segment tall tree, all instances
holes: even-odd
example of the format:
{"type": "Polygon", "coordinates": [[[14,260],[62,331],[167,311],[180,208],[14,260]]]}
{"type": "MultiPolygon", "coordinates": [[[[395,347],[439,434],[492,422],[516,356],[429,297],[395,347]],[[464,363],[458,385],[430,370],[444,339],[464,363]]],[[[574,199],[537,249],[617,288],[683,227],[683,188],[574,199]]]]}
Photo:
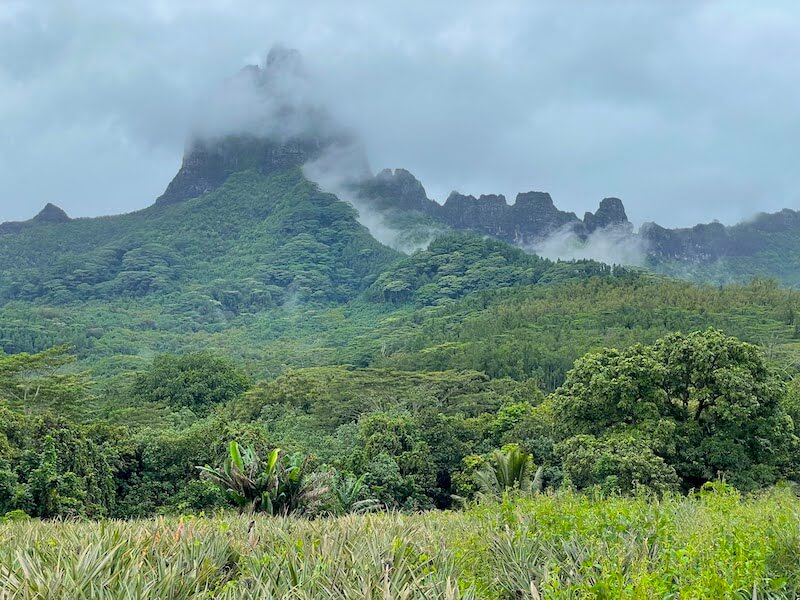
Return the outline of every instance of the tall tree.
{"type": "MultiPolygon", "coordinates": [[[[666,336],[651,346],[638,345],[624,350],[608,349],[586,355],[576,362],[565,383],[553,396],[555,414],[559,415],[557,428],[562,439],[584,434],[605,438],[633,435],[676,470],[686,488],[696,486],[722,475],[736,485],[749,488],[774,482],[781,474],[795,440],[793,422],[784,411],[780,401],[785,392],[783,382],[767,365],[758,348],[714,329],[685,334],[676,333],[666,336]]],[[[620,444],[605,444],[604,453],[613,452],[620,444]]],[[[577,448],[576,444],[565,444],[562,449],[577,448]]]]}

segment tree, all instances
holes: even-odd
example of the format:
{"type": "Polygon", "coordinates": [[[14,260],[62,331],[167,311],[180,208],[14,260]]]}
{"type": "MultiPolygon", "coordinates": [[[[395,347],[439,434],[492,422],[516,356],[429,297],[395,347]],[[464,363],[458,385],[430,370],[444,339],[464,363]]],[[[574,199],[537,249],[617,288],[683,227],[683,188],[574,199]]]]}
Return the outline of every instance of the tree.
{"type": "Polygon", "coordinates": [[[487,461],[475,474],[475,479],[479,492],[485,495],[497,495],[510,490],[517,490],[525,492],[540,491],[542,473],[541,466],[537,470],[533,480],[531,480],[531,472],[533,465],[531,454],[524,452],[518,445],[512,444],[491,453],[487,461]]]}
{"type": "Polygon", "coordinates": [[[22,408],[26,411],[39,410],[50,408],[60,410],[71,409],[79,398],[84,394],[90,383],[86,373],[65,373],[62,368],[75,361],[75,357],[69,354],[65,346],[59,346],[34,354],[24,352],[16,354],[7,355],[0,352],[0,400],[6,400],[13,406],[22,408]]]}
{"type": "Polygon", "coordinates": [[[40,458],[39,465],[30,475],[29,486],[34,505],[34,514],[43,518],[58,516],[74,516],[82,513],[84,509],[85,491],[79,478],[74,472],[59,470],[58,459],[54,440],[51,436],[47,436],[44,441],[44,447],[40,458]]]}
{"type": "Polygon", "coordinates": [[[437,493],[437,468],[431,457],[431,448],[423,439],[417,423],[409,413],[372,413],[359,419],[358,448],[350,457],[348,469],[357,474],[367,474],[366,480],[371,492],[385,506],[409,509],[424,509],[432,507],[432,499],[437,493]]]}
{"type": "Polygon", "coordinates": [[[179,356],[166,354],[156,358],[150,370],[137,374],[132,387],[133,396],[143,401],[163,403],[176,408],[186,407],[201,415],[207,414],[212,406],[235,398],[244,392],[250,385],[249,378],[226,359],[219,357],[207,352],[198,352],[179,356]]]}
{"type": "Polygon", "coordinates": [[[333,494],[334,503],[333,510],[334,514],[340,515],[352,513],[361,513],[373,510],[379,507],[379,503],[377,499],[373,498],[365,498],[366,489],[365,480],[368,474],[364,473],[359,478],[351,474],[347,475],[337,474],[333,475],[331,490],[333,494]]]}
{"type": "Polygon", "coordinates": [[[564,457],[562,466],[565,480],[580,489],[597,486],[607,493],[616,492],[630,492],[641,486],[661,492],[677,489],[679,482],[675,469],[654,453],[647,443],[632,437],[615,438],[600,438],[590,435],[577,435],[560,444],[559,451],[564,457]]]}
{"type": "MultiPolygon", "coordinates": [[[[625,350],[606,349],[578,359],[563,386],[552,396],[553,414],[559,416],[556,427],[562,441],[581,435],[594,435],[605,459],[618,452],[624,452],[611,462],[625,462],[629,447],[620,444],[619,439],[632,436],[675,470],[685,488],[697,487],[722,475],[738,487],[751,488],[771,483],[779,478],[789,459],[789,452],[795,440],[792,421],[780,406],[785,387],[779,377],[768,368],[758,348],[714,329],[685,334],[676,333],[666,336],[651,346],[636,345],[625,350]]],[[[571,453],[595,444],[582,437],[583,443],[565,443],[560,446],[565,464],[572,460],[571,453]]],[[[629,488],[630,481],[620,485],[629,488]]]]}

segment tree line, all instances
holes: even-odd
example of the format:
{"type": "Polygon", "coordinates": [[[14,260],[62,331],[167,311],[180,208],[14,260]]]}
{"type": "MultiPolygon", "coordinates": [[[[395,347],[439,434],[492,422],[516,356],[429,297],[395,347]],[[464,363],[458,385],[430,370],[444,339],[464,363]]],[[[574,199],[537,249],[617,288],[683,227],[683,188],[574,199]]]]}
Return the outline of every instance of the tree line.
{"type": "Polygon", "coordinates": [[[361,509],[423,510],[455,507],[466,500],[516,487],[530,491],[563,488],[627,494],[639,490],[686,492],[719,479],[746,491],[797,478],[800,458],[794,424],[800,416],[799,387],[767,361],[761,349],[713,328],[685,334],[673,333],[647,344],[597,350],[577,359],[562,385],[547,396],[535,379],[491,378],[478,371],[419,372],[386,368],[324,367],[291,370],[276,378],[255,382],[227,358],[208,353],[160,356],[128,382],[129,402],[167,417],[159,426],[113,423],[101,415],[81,416],[80,407],[93,391],[88,375],[70,369],[70,356],[63,347],[37,354],[0,355],[0,515],[23,511],[34,516],[136,517],[164,512],[197,512],[237,506],[279,512],[334,514],[361,509]]]}

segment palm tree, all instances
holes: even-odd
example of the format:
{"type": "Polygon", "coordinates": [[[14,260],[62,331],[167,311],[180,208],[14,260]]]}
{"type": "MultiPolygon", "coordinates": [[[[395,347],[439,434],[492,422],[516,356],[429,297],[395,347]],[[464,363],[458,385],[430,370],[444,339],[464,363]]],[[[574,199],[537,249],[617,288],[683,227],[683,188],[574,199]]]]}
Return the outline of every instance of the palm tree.
{"type": "Polygon", "coordinates": [[[536,471],[533,482],[530,478],[530,472],[533,466],[531,455],[521,450],[519,446],[515,444],[505,447],[492,453],[484,467],[475,473],[475,480],[480,492],[485,495],[499,495],[506,491],[515,489],[526,492],[535,491],[541,491],[542,481],[542,467],[540,466],[536,471]]]}

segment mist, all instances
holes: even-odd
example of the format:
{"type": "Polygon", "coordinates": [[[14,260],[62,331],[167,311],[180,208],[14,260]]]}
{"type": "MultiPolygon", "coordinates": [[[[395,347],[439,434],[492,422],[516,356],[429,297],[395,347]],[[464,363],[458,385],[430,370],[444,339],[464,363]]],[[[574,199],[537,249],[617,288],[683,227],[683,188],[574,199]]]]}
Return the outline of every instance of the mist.
{"type": "Polygon", "coordinates": [[[323,191],[333,194],[356,209],[358,221],[368,229],[373,237],[383,244],[401,252],[408,254],[427,247],[436,236],[445,229],[430,226],[400,227],[392,221],[396,214],[391,211],[379,210],[357,194],[356,186],[365,179],[372,176],[364,156],[362,145],[355,140],[352,144],[340,145],[333,145],[318,159],[307,163],[302,167],[305,177],[316,184],[323,191]]]}
{"type": "Polygon", "coordinates": [[[293,138],[314,137],[322,138],[333,137],[355,137],[333,118],[324,103],[318,81],[308,73],[300,51],[279,45],[273,46],[260,63],[246,65],[235,74],[226,78],[207,94],[199,98],[193,110],[189,138],[213,139],[233,135],[247,135],[273,139],[281,143],[293,138]]]}
{"type": "Polygon", "coordinates": [[[566,226],[548,236],[544,239],[537,243],[526,247],[525,249],[540,256],[553,260],[566,260],[591,259],[611,265],[638,266],[643,266],[647,257],[646,242],[641,237],[626,229],[610,227],[596,230],[583,239],[576,234],[571,226],[566,226]]]}

